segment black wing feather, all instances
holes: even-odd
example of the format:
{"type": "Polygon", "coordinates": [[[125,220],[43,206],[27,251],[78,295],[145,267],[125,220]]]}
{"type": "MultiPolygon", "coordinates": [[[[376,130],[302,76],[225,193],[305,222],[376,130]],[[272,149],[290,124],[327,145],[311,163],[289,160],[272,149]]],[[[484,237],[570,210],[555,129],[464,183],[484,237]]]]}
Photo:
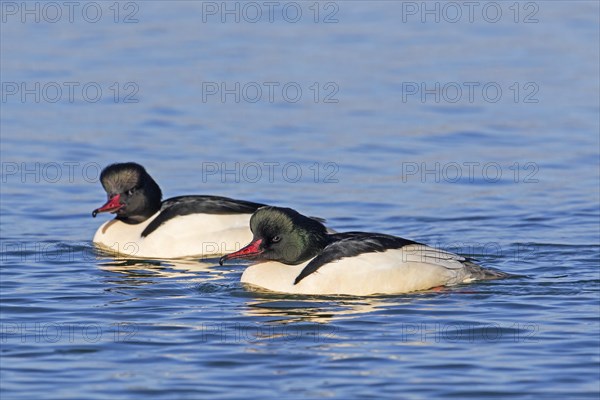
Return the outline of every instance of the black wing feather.
{"type": "Polygon", "coordinates": [[[252,214],[259,208],[265,206],[263,204],[217,196],[181,196],[172,198],[164,201],[161,206],[161,213],[142,231],[142,237],[146,237],[153,232],[160,226],[169,220],[176,217],[198,213],[227,215],[236,214],[252,214]]]}
{"type": "Polygon", "coordinates": [[[302,279],[316,271],[322,266],[328,263],[339,260],[343,258],[357,256],[364,253],[381,252],[391,249],[398,249],[405,246],[413,244],[421,244],[410,240],[389,235],[373,233],[359,232],[348,232],[329,235],[333,241],[324,248],[322,252],[309,263],[305,267],[297,277],[293,284],[299,283],[302,279]]]}

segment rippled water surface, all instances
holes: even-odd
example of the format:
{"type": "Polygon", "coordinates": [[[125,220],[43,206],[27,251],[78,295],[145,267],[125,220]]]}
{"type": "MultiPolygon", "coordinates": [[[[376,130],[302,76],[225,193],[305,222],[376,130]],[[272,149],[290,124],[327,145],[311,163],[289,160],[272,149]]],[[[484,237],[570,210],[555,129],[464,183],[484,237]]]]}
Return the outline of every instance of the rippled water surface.
{"type": "Polygon", "coordinates": [[[271,13],[262,3],[153,1],[80,3],[70,22],[66,5],[59,16],[42,2],[3,2],[1,32],[1,326],[1,390],[3,399],[66,398],[366,398],[597,398],[600,391],[599,204],[599,5],[593,1],[481,2],[470,16],[467,4],[457,2],[460,17],[444,3],[427,3],[439,16],[427,14],[422,2],[283,2],[271,13]],[[111,162],[132,160],[145,165],[168,197],[185,194],[217,194],[296,208],[306,214],[325,217],[335,230],[384,231],[478,258],[482,264],[517,274],[517,278],[397,296],[349,297],[290,296],[250,290],[239,283],[244,264],[219,266],[216,260],[122,260],[95,251],[90,240],[106,214],[92,220],[90,213],[106,199],[98,180],[99,168],[111,162]]]}

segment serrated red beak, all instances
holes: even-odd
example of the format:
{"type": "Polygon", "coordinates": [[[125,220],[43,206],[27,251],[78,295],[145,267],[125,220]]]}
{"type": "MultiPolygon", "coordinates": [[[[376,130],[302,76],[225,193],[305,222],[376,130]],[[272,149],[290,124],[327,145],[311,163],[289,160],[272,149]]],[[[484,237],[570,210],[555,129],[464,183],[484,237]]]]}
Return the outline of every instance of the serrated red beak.
{"type": "Polygon", "coordinates": [[[116,212],[124,206],[125,205],[120,203],[120,194],[117,194],[112,197],[101,207],[97,209],[96,209],[92,212],[92,216],[95,217],[98,213],[107,212],[115,213],[116,212]]]}
{"type": "Polygon", "coordinates": [[[220,258],[219,263],[221,266],[226,261],[232,259],[251,259],[258,256],[263,253],[264,250],[260,248],[261,242],[262,244],[262,239],[257,239],[241,249],[233,253],[228,254],[220,258]]]}

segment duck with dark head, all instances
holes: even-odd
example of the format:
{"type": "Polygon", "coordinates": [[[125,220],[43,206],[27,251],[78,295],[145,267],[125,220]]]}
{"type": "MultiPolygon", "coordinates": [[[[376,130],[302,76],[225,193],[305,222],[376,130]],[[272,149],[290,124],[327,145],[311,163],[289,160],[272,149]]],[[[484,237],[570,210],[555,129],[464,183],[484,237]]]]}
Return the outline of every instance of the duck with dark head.
{"type": "Polygon", "coordinates": [[[257,210],[250,220],[250,228],[254,236],[249,244],[240,250],[222,257],[220,263],[235,259],[247,259],[256,262],[244,271],[241,282],[257,287],[278,292],[317,295],[332,295],[341,294],[352,295],[397,294],[429,289],[440,286],[451,286],[479,280],[499,279],[510,275],[493,269],[483,268],[467,258],[413,241],[385,234],[362,232],[329,233],[322,224],[289,208],[264,207],[257,210]]]}
{"type": "Polygon", "coordinates": [[[134,257],[174,258],[219,255],[235,250],[252,238],[248,225],[251,215],[263,204],[217,196],[201,195],[193,195],[174,197],[163,201],[160,187],[141,165],[131,162],[108,165],[101,173],[100,180],[107,195],[107,203],[91,212],[95,218],[99,213],[114,213],[115,218],[101,225],[92,241],[104,249],[134,257]]]}

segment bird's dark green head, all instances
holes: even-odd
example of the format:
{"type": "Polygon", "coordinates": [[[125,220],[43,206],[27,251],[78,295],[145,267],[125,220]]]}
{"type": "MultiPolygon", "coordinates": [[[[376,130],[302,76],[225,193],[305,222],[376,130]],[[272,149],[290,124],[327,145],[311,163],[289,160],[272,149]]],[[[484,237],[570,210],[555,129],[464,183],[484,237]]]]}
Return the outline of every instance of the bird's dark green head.
{"type": "Polygon", "coordinates": [[[117,218],[128,223],[138,223],[144,221],[158,211],[160,207],[162,195],[160,188],[157,184],[141,165],[131,162],[108,165],[102,172],[100,176],[101,183],[107,194],[108,200],[106,204],[92,212],[94,217],[99,213],[104,212],[110,212],[116,214],[117,218]]]}
{"type": "Polygon", "coordinates": [[[290,208],[270,207],[262,207],[255,212],[250,220],[250,228],[254,237],[250,244],[237,252],[224,256],[220,262],[236,258],[245,258],[262,261],[276,261],[292,265],[301,263],[317,255],[328,244],[328,236],[325,226],[319,222],[303,215],[290,208]]]}

